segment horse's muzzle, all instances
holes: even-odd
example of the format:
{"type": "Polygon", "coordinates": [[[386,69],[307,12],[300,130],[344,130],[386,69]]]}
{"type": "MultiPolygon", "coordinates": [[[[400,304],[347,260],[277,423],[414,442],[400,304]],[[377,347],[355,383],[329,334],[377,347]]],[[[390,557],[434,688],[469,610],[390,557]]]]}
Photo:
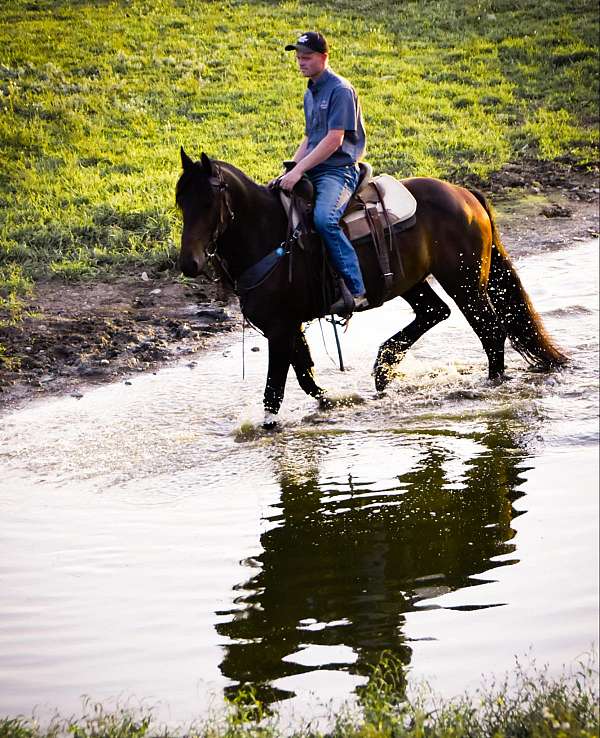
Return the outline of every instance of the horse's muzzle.
{"type": "Polygon", "coordinates": [[[179,262],[179,266],[184,276],[194,278],[198,276],[204,264],[197,257],[184,255],[180,255],[179,262]]]}

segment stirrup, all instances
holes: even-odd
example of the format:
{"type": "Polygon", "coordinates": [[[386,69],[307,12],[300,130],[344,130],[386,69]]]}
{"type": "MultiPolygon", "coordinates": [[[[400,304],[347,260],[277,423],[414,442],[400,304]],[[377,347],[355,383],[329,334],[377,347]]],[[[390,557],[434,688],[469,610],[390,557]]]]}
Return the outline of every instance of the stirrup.
{"type": "Polygon", "coordinates": [[[351,300],[348,300],[346,295],[342,295],[337,301],[333,303],[329,309],[329,314],[345,317],[350,316],[354,311],[359,310],[359,311],[367,309],[370,306],[366,295],[362,295],[357,298],[350,296],[351,300]]]}
{"type": "Polygon", "coordinates": [[[341,296],[330,307],[328,312],[333,315],[338,315],[344,317],[346,317],[352,314],[355,305],[353,297],[342,279],[339,279],[339,284],[341,296]]]}

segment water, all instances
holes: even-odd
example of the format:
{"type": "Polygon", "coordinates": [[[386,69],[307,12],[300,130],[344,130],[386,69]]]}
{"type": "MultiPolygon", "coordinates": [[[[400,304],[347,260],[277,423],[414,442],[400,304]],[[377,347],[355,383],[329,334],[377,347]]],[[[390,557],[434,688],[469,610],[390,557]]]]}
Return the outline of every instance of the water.
{"type": "Polygon", "coordinates": [[[280,699],[283,714],[310,718],[327,711],[321,705],[349,700],[385,648],[395,651],[406,665],[410,683],[425,678],[442,694],[453,695],[481,684],[481,674],[502,674],[514,666],[514,656],[533,657],[557,671],[597,644],[598,572],[598,366],[598,241],[550,253],[532,253],[516,265],[551,333],[574,358],[568,369],[551,374],[533,374],[510,349],[506,358],[511,381],[495,388],[486,381],[486,357],[458,310],[412,348],[386,398],[375,398],[370,371],[378,344],[411,318],[400,300],[353,319],[343,342],[347,373],[336,370],[331,327],[325,326],[329,357],[317,323],[308,333],[322,384],[350,401],[330,414],[320,414],[290,376],[279,434],[256,433],[267,358],[265,340],[247,332],[243,381],[241,338],[222,337],[196,362],[87,392],[84,397],[40,402],[2,417],[0,504],[0,714],[30,714],[32,710],[79,713],[81,694],[107,703],[134,697],[156,707],[161,720],[180,723],[206,715],[241,683],[251,683],[266,700],[280,699]]]}

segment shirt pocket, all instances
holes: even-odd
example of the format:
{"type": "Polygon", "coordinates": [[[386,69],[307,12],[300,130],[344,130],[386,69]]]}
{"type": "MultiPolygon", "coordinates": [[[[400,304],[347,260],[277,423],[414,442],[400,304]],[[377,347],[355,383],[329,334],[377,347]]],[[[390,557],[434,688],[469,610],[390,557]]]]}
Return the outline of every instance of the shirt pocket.
{"type": "Polygon", "coordinates": [[[327,132],[328,109],[327,105],[327,101],[320,101],[314,105],[312,114],[311,125],[314,131],[323,134],[327,132]]]}

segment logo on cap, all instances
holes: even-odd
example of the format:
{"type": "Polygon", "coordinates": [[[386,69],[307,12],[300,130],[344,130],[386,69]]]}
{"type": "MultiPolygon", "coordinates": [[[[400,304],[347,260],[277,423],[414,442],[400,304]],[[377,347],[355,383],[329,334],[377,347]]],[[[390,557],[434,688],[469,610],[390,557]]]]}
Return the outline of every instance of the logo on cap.
{"type": "Polygon", "coordinates": [[[289,51],[293,50],[324,54],[328,52],[328,45],[324,36],[320,32],[309,31],[311,32],[306,32],[299,36],[294,44],[289,44],[285,46],[285,50],[289,51]]]}

